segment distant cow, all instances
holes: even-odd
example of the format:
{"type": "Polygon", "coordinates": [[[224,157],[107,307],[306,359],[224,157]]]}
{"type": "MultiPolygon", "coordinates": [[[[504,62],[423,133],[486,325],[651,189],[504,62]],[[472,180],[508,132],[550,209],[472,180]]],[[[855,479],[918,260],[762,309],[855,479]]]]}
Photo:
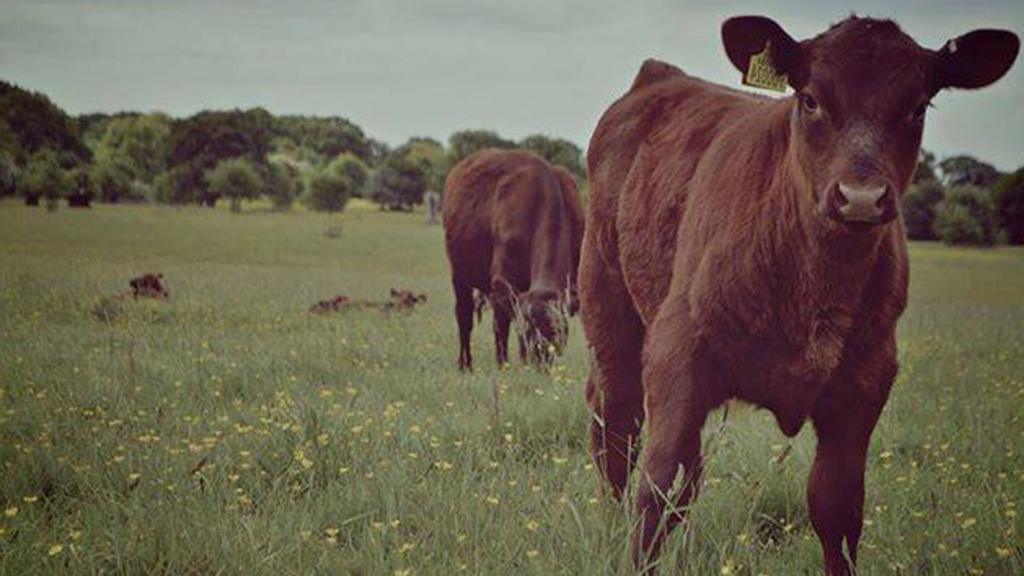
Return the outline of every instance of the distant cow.
{"type": "Polygon", "coordinates": [[[576,271],[583,231],[583,214],[574,178],[562,167],[553,167],[540,157],[525,151],[484,150],[471,155],[453,168],[447,179],[443,212],[447,252],[451,267],[460,339],[459,367],[471,370],[470,338],[474,312],[481,300],[474,297],[474,289],[491,303],[493,310],[497,362],[507,363],[507,343],[510,323],[515,319],[520,342],[520,354],[524,360],[530,355],[540,361],[550,360],[550,345],[557,351],[564,345],[567,332],[566,314],[574,314],[578,305],[575,289],[576,271]]]}
{"type": "Polygon", "coordinates": [[[163,274],[156,274],[148,273],[139,277],[131,279],[129,283],[134,298],[144,297],[162,299],[169,298],[169,292],[164,282],[163,274]]]}
{"type": "Polygon", "coordinates": [[[405,311],[414,309],[416,305],[427,302],[427,298],[426,294],[417,294],[408,290],[397,290],[392,288],[390,292],[392,301],[390,302],[394,308],[401,311],[405,311]]]}
{"type": "Polygon", "coordinates": [[[668,494],[680,512],[696,494],[701,467],[701,430],[709,411],[734,397],[771,410],[784,434],[793,437],[810,417],[819,440],[808,488],[809,517],[822,545],[828,575],[851,574],[842,543],[855,563],[862,522],[865,459],[870,438],[897,371],[895,325],[906,304],[908,266],[900,200],[913,174],[928,103],[943,88],[979,88],[995,82],[1011,67],[1020,46],[1014,33],[984,29],[959,37],[937,51],[922,48],[890,21],[851,17],[812,39],[798,43],[767,17],[741,17],[728,20],[721,29],[726,51],[735,66],[746,72],[752,57],[767,50],[775,70],[797,93],[781,99],[764,98],[705,82],[661,62],[645,62],[629,91],[604,113],[587,151],[591,197],[580,272],[580,293],[585,331],[596,358],[586,392],[595,415],[591,430],[593,458],[617,497],[625,488],[645,415],[650,429],[636,507],[642,521],[633,536],[633,559],[641,566],[656,554],[665,535],[680,519],[681,512],[663,518],[668,494]]]}

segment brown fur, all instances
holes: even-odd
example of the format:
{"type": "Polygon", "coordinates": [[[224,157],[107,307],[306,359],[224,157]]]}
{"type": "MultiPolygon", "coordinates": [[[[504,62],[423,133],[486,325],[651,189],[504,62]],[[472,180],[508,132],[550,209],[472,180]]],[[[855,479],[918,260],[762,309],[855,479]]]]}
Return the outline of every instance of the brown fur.
{"type": "Polygon", "coordinates": [[[136,300],[141,297],[149,298],[164,299],[169,298],[169,292],[163,280],[163,274],[156,274],[148,273],[138,277],[134,278],[129,281],[129,285],[133,296],[136,300]]]}
{"type": "MultiPolygon", "coordinates": [[[[680,510],[696,493],[701,467],[700,432],[709,411],[734,397],[771,410],[784,434],[793,437],[810,417],[820,440],[808,490],[811,520],[822,541],[828,575],[850,574],[842,542],[855,562],[861,526],[864,462],[869,439],[897,372],[895,326],[905,306],[908,270],[903,223],[893,207],[870,223],[839,221],[836,182],[885,185],[894,197],[904,191],[913,171],[922,132],[911,112],[936,92],[933,70],[937,53],[921,48],[891,22],[852,18],[816,38],[776,54],[802,94],[814,93],[829,116],[796,97],[770,99],[711,84],[658,61],[646,61],[628,93],[611,106],[599,122],[588,151],[591,198],[580,271],[580,294],[585,332],[596,359],[586,392],[595,416],[590,435],[594,460],[616,497],[622,494],[635,459],[639,433],[646,417],[650,433],[636,506],[643,519],[633,538],[634,557],[640,566],[656,555],[663,537],[681,517],[671,514],[665,530],[658,528],[670,487],[681,469],[683,486],[675,497],[680,510]]],[[[744,54],[741,39],[726,38],[731,57],[744,54]]],[[[765,28],[763,22],[744,20],[737,25],[765,28]]]]}
{"type": "Polygon", "coordinates": [[[564,326],[563,308],[575,311],[576,270],[583,233],[583,214],[574,178],[562,167],[553,167],[540,157],[525,151],[483,150],[468,157],[453,168],[447,179],[443,214],[447,253],[451,266],[456,302],[456,316],[460,334],[460,369],[471,369],[470,337],[475,306],[474,289],[491,303],[494,311],[496,354],[499,363],[507,363],[507,339],[510,323],[518,316],[521,357],[535,351],[541,359],[546,359],[548,341],[560,346],[558,325],[564,326]]]}

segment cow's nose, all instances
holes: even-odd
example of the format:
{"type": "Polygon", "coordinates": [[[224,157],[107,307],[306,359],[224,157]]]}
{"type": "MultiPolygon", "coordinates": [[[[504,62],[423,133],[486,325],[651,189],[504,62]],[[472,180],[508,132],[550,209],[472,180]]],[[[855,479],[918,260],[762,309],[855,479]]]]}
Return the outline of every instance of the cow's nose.
{"type": "Polygon", "coordinates": [[[835,185],[833,192],[833,204],[831,212],[839,220],[849,222],[872,223],[879,223],[890,220],[893,212],[893,193],[891,187],[885,184],[874,186],[850,185],[840,182],[835,185]]]}

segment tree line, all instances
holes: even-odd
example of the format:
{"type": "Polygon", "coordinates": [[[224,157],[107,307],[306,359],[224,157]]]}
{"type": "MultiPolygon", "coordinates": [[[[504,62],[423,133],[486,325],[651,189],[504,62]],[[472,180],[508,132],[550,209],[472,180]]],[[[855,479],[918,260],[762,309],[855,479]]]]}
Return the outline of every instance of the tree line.
{"type": "Polygon", "coordinates": [[[395,148],[367,136],[359,126],[343,118],[287,115],[276,116],[263,109],[204,111],[179,120],[162,113],[87,114],[72,118],[46,97],[0,81],[0,195],[20,195],[32,206],[44,202],[54,209],[62,199],[74,206],[93,202],[152,202],[177,205],[198,204],[212,207],[223,200],[239,211],[245,201],[268,197],[276,209],[287,210],[298,200],[315,210],[330,212],[342,211],[350,197],[366,197],[391,210],[408,210],[421,202],[427,189],[442,192],[447,172],[461,159],[481,148],[527,148],[583,177],[581,150],[568,140],[537,134],[515,142],[489,130],[466,130],[453,133],[446,144],[427,137],[415,137],[395,148]]]}
{"type": "MultiPolygon", "coordinates": [[[[268,197],[276,209],[287,210],[298,200],[317,211],[341,212],[351,197],[366,197],[388,210],[408,210],[421,202],[427,189],[442,192],[447,172],[460,160],[482,148],[524,148],[568,169],[582,180],[586,177],[580,148],[568,140],[536,134],[515,142],[489,130],[465,130],[453,133],[445,144],[428,137],[415,137],[394,148],[365,134],[359,126],[343,118],[272,114],[264,109],[203,111],[183,119],[160,113],[125,113],[70,116],[43,95],[0,81],[0,196],[21,195],[29,205],[44,202],[53,209],[64,199],[70,205],[87,205],[92,201],[214,205],[223,200],[235,210],[240,210],[244,201],[268,197]]],[[[903,215],[911,240],[940,240],[952,244],[992,245],[998,243],[1024,244],[1024,168],[1005,175],[983,160],[963,155],[940,159],[923,149],[911,185],[903,199],[903,215]]]]}

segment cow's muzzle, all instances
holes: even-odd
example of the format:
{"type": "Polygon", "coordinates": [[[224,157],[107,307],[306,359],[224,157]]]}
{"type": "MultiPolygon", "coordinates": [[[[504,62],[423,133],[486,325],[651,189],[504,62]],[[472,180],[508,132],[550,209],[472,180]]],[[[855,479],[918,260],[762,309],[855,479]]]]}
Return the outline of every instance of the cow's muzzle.
{"type": "Polygon", "coordinates": [[[881,224],[891,221],[896,215],[896,206],[895,193],[892,186],[886,183],[865,185],[861,184],[848,184],[838,180],[829,187],[823,199],[824,212],[829,218],[842,223],[861,225],[872,225],[881,224]]]}

